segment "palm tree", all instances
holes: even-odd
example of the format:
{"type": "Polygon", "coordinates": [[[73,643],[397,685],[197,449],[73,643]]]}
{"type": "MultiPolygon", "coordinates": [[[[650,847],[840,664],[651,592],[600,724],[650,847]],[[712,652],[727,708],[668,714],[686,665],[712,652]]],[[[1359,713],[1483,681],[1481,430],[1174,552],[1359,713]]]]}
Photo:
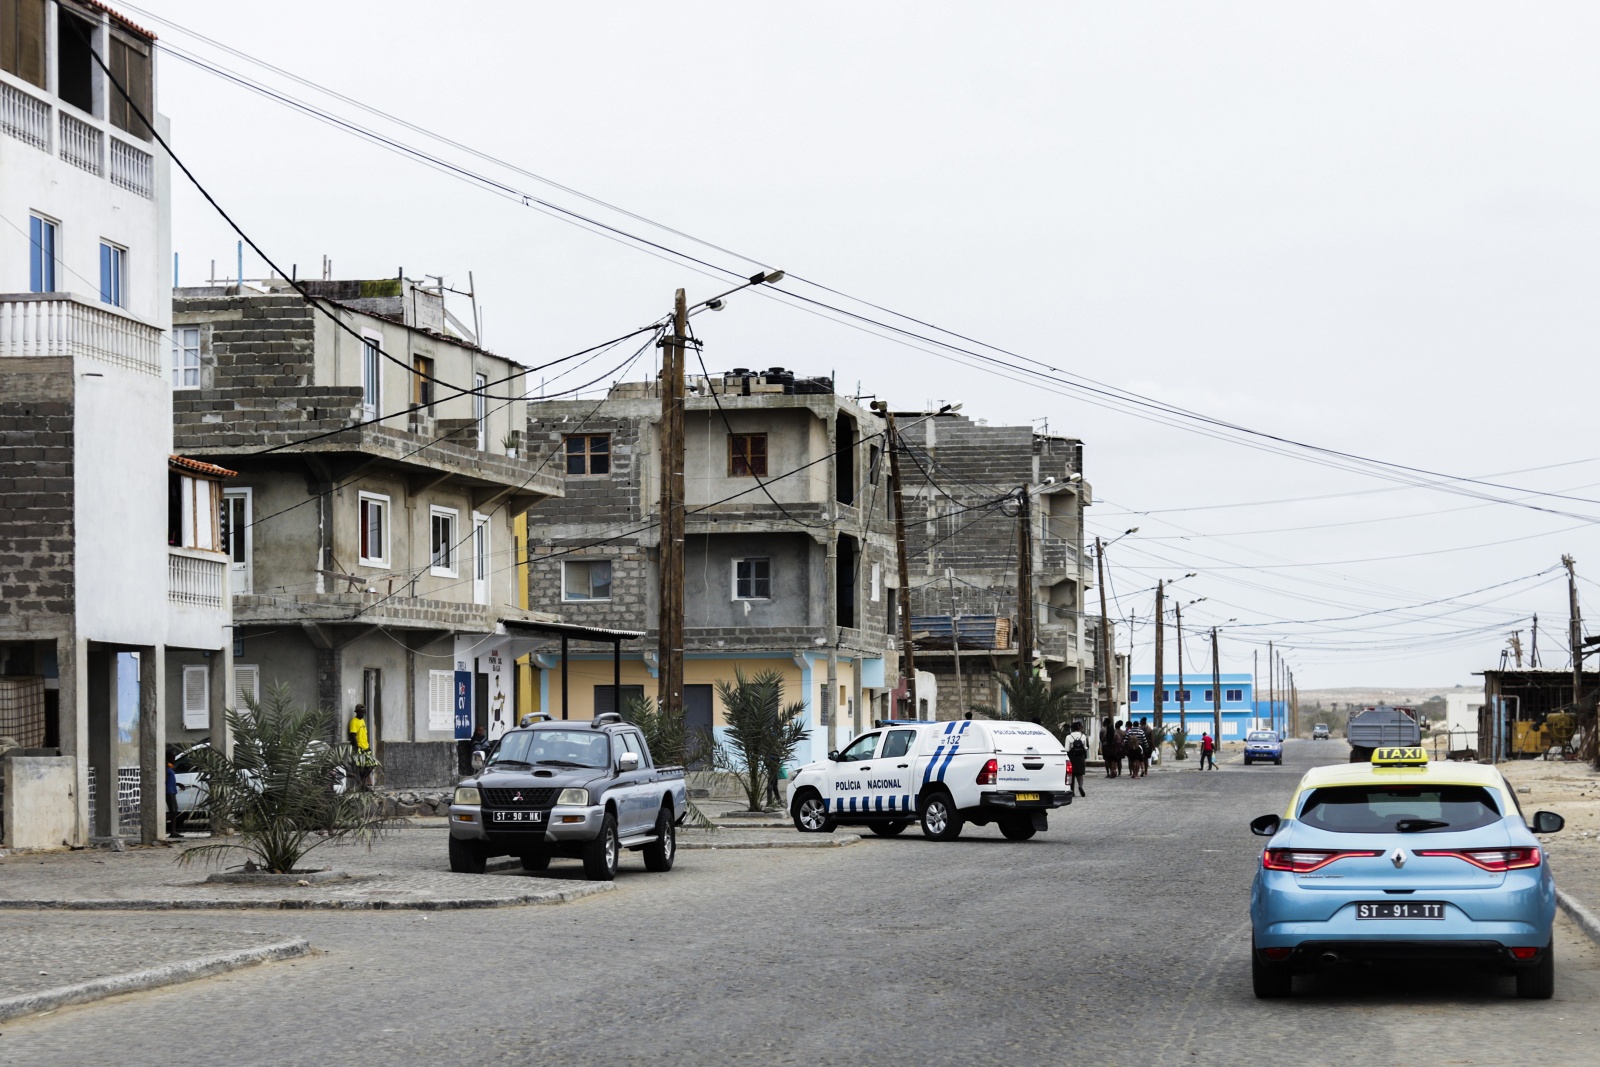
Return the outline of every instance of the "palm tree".
{"type": "Polygon", "coordinates": [[[334,712],[304,708],[294,702],[287,684],[270,686],[263,703],[248,701],[246,709],[227,709],[226,716],[234,741],[232,755],[212,746],[190,751],[203,793],[198,806],[215,827],[229,826],[239,837],[185,850],[178,857],[180,863],[216,859],[238,851],[268,873],[292,873],[306,854],[329,841],[352,838],[369,845],[391,822],[383,817],[380,797],[372,792],[344,788],[357,755],[349,744],[329,744],[325,739],[333,733],[334,712]]]}
{"type": "MultiPolygon", "coordinates": [[[[711,761],[714,741],[706,732],[688,729],[682,713],[675,715],[666,713],[654,698],[634,697],[625,701],[622,713],[625,720],[638,726],[656,766],[683,766],[687,774],[691,767],[704,765],[711,761]]],[[[690,797],[687,802],[687,818],[691,824],[704,829],[716,829],[714,824],[690,797]]]]}
{"type": "Polygon", "coordinates": [[[803,724],[804,702],[783,705],[783,683],[781,674],[774,670],[766,670],[747,680],[741,671],[736,669],[736,683],[716,682],[717,691],[725,709],[727,746],[717,745],[715,751],[718,765],[733,774],[746,793],[750,812],[762,811],[769,784],[775,785],[779,767],[791,760],[798,745],[809,733],[803,724]]]}
{"type": "Polygon", "coordinates": [[[1076,685],[1056,686],[1033,672],[1023,673],[1015,671],[1000,675],[996,678],[1006,698],[1004,711],[983,705],[980,710],[994,718],[1031,722],[1042,726],[1058,737],[1063,737],[1074,713],[1069,707],[1070,699],[1076,692],[1076,685]]]}

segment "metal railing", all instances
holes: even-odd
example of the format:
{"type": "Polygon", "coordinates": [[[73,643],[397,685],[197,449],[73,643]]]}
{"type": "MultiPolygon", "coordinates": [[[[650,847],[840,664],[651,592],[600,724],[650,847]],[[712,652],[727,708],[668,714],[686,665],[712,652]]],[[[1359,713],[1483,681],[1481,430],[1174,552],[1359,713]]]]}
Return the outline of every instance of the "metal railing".
{"type": "Polygon", "coordinates": [[[8,134],[45,151],[50,151],[50,105],[6,82],[0,82],[0,128],[8,134]]]}
{"type": "Polygon", "coordinates": [[[219,608],[224,607],[226,560],[221,557],[214,559],[169,548],[168,583],[168,600],[174,603],[219,608]]]}
{"type": "Polygon", "coordinates": [[[154,177],[153,156],[113,136],[110,140],[110,179],[112,183],[146,198],[154,198],[154,177]]]}
{"type": "Polygon", "coordinates": [[[101,148],[104,136],[101,130],[64,111],[60,115],[61,133],[60,156],[65,160],[97,176],[102,174],[101,148]]]}
{"type": "Polygon", "coordinates": [[[149,374],[161,376],[160,330],[123,313],[99,305],[89,304],[63,294],[13,294],[0,298],[0,357],[87,356],[149,374]]]}

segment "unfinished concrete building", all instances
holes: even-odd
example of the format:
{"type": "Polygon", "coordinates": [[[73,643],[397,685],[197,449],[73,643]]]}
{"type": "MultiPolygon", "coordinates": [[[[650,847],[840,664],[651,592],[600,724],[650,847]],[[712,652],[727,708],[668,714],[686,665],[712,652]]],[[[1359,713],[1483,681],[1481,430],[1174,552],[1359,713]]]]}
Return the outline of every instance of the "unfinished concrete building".
{"type": "MultiPolygon", "coordinates": [[[[831,380],[738,369],[722,376],[690,378],[686,412],[686,526],[685,705],[691,727],[714,728],[723,722],[713,684],[769,668],[784,675],[787,701],[804,701],[810,736],[799,756],[818,759],[887,711],[897,666],[887,633],[894,559],[881,421],[863,405],[835,394],[831,380]]],[[[659,394],[657,382],[617,383],[604,400],[530,401],[527,441],[537,455],[552,453],[565,477],[565,496],[542,507],[528,535],[528,605],[576,624],[650,631],[641,648],[624,656],[622,696],[656,696],[657,534],[660,489],[659,394]]],[[[559,717],[586,718],[613,706],[610,654],[574,655],[564,680],[549,649],[533,657],[527,675],[541,708],[559,717]]]]}
{"type": "Polygon", "coordinates": [[[1082,478],[1083,445],[1076,439],[1034,432],[1031,426],[993,426],[955,414],[904,413],[896,416],[902,430],[901,475],[904,485],[916,666],[937,676],[939,715],[954,719],[977,706],[1004,707],[997,676],[1016,669],[1018,610],[1034,612],[1035,663],[1055,684],[1077,686],[1086,715],[1092,709],[1095,663],[1094,629],[1099,611],[1087,616],[1085,598],[1092,584],[1092,560],[1084,551],[1083,510],[1092,500],[1089,484],[1082,478]],[[1026,541],[1032,564],[1031,604],[1018,605],[1020,495],[1026,493],[1029,501],[1026,541]]]}
{"type": "MultiPolygon", "coordinates": [[[[442,289],[397,279],[308,283],[347,332],[280,281],[178,289],[173,304],[175,438],[187,452],[238,471],[223,492],[221,535],[231,571],[235,630],[232,703],[260,697],[274,683],[286,683],[300,702],[336,710],[341,734],[354,704],[365,703],[386,785],[448,784],[457,766],[459,672],[467,678],[475,724],[501,728],[517,719],[512,624],[538,620],[520,607],[519,549],[513,523],[527,508],[561,491],[559,473],[520,454],[525,384],[518,364],[475,345],[468,329],[446,319],[442,289]]],[[[216,696],[189,684],[205,667],[198,657],[168,656],[169,684],[186,694],[181,711],[168,724],[170,737],[203,738],[216,696]]]]}

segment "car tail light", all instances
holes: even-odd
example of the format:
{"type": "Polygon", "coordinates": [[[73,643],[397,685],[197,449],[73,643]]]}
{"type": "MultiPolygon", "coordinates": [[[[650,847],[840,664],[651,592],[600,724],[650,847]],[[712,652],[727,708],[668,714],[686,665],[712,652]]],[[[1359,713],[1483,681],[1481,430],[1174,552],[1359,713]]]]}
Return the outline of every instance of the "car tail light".
{"type": "Polygon", "coordinates": [[[1509,950],[1513,958],[1520,961],[1532,960],[1536,957],[1539,950],[1535,947],[1514,947],[1509,950]]]}
{"type": "Polygon", "coordinates": [[[977,785],[996,785],[998,774],[998,764],[996,759],[991,758],[985,764],[975,780],[977,785]]]}
{"type": "Polygon", "coordinates": [[[1073,764],[1070,756],[1065,763],[1065,780],[1070,785],[1073,772],[1073,764]]]}
{"type": "Polygon", "coordinates": [[[1288,947],[1271,947],[1263,950],[1263,953],[1267,959],[1274,961],[1280,961],[1288,959],[1292,953],[1292,948],[1288,947]]]}
{"type": "Polygon", "coordinates": [[[1298,873],[1310,873],[1343,858],[1368,858],[1382,855],[1378,850],[1339,850],[1271,848],[1264,850],[1261,863],[1265,869],[1298,873]]]}
{"type": "Polygon", "coordinates": [[[1450,857],[1463,860],[1486,871],[1501,873],[1511,870],[1534,868],[1540,866],[1542,859],[1540,849],[1536,847],[1506,847],[1498,848],[1418,850],[1415,855],[1426,857],[1450,857]]]}

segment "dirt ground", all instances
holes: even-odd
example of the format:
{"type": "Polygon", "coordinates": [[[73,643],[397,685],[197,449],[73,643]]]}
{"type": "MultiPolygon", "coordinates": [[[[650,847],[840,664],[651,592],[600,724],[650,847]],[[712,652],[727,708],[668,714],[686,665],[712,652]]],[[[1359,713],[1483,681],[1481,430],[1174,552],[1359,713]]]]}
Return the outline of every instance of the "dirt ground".
{"type": "Polygon", "coordinates": [[[1559,833],[1542,837],[1558,887],[1572,894],[1593,911],[1600,913],[1600,773],[1584,763],[1536,760],[1504,762],[1498,767],[1517,791],[1517,799],[1529,819],[1537,809],[1554,811],[1566,819],[1566,828],[1559,833]]]}

